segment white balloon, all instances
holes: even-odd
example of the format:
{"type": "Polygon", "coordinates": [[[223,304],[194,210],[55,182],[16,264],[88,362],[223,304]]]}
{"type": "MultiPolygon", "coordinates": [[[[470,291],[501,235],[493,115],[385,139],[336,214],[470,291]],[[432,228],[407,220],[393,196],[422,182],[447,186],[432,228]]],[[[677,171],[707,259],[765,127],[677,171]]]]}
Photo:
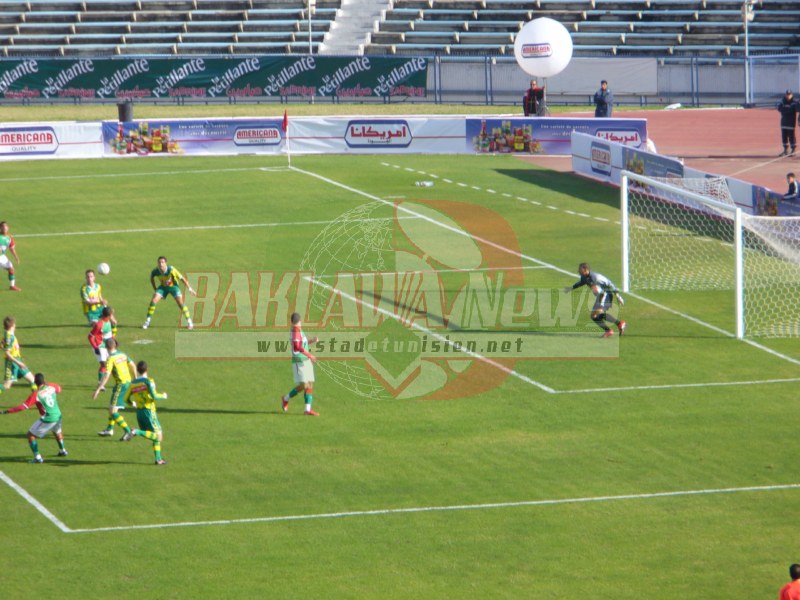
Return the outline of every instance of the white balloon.
{"type": "Polygon", "coordinates": [[[541,77],[551,77],[561,72],[569,63],[572,57],[573,45],[571,37],[567,29],[560,22],[542,16],[525,24],[516,37],[514,45],[514,53],[518,64],[529,75],[541,77]]]}

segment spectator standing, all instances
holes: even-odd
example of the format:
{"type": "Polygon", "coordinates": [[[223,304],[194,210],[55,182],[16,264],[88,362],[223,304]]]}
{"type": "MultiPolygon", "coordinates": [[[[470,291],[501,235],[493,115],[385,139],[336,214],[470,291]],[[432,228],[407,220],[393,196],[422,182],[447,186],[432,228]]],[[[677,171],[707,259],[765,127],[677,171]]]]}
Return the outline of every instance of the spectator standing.
{"type": "Polygon", "coordinates": [[[608,88],[608,83],[606,80],[602,80],[600,89],[595,93],[593,99],[596,107],[595,110],[595,117],[607,118],[612,116],[613,108],[613,93],[608,88]]]}
{"type": "Polygon", "coordinates": [[[784,96],[778,104],[777,109],[781,114],[781,120],[780,124],[783,149],[779,156],[795,155],[796,147],[796,137],[795,130],[800,110],[800,104],[794,99],[792,90],[787,89],[784,96]]]}

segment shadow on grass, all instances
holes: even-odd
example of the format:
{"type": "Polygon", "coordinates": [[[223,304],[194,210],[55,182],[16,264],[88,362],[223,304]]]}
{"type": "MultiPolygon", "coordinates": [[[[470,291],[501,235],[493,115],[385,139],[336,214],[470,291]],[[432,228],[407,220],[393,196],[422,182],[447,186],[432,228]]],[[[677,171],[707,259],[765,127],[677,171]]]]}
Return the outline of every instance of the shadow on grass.
{"type": "MultiPolygon", "coordinates": [[[[605,205],[614,208],[619,208],[619,191],[615,188],[601,184],[597,182],[581,178],[571,173],[565,173],[543,169],[498,169],[496,173],[536,186],[550,190],[556,193],[565,194],[588,202],[605,205]]],[[[534,197],[530,199],[538,199],[534,197]]]]}

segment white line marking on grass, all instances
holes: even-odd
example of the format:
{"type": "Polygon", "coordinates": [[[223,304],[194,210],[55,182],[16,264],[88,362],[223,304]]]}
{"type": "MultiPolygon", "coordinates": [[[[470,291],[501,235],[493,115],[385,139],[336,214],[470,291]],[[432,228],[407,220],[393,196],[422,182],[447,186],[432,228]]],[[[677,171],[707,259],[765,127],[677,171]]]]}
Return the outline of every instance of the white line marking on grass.
{"type": "Polygon", "coordinates": [[[72,530],[68,527],[37,500],[24,489],[16,483],[2,471],[0,471],[0,480],[4,481],[9,486],[46,518],[63,532],[70,533],[72,530]]]}
{"type": "MultiPolygon", "coordinates": [[[[653,306],[659,309],[675,315],[728,337],[734,338],[736,333],[722,329],[711,324],[681,312],[668,307],[649,299],[630,292],[629,295],[653,306]]],[[[800,365],[800,360],[788,356],[749,339],[745,338],[740,341],[757,349],[765,352],[790,363],[800,365]]]]}
{"type": "MultiPolygon", "coordinates": [[[[695,323],[703,327],[710,329],[728,337],[735,337],[734,333],[722,329],[711,324],[665,306],[636,294],[630,293],[631,296],[648,303],[660,309],[695,323]]],[[[757,349],[765,352],[790,363],[800,365],[800,360],[792,358],[786,355],[748,339],[744,339],[743,342],[757,349]]],[[[549,267],[558,272],[572,275],[572,273],[556,266],[525,255],[519,255],[526,260],[531,260],[538,264],[549,267]]],[[[529,200],[523,197],[516,197],[517,200],[537,205],[541,205],[541,203],[534,200],[529,200]]],[[[556,211],[562,211],[561,207],[546,204],[546,208],[556,211]]],[[[591,217],[599,221],[609,222],[609,220],[602,217],[591,217]]],[[[466,184],[458,183],[459,186],[466,187],[470,187],[466,184]]],[[[502,250],[508,250],[498,246],[494,246],[502,250]]],[[[613,221],[617,225],[622,224],[618,221],[613,221]]],[[[589,217],[589,215],[580,214],[580,216],[585,216],[589,217]]],[[[480,238],[474,237],[473,239],[480,240],[480,238]]],[[[569,213],[572,211],[564,211],[569,213]]]]}
{"type": "Polygon", "coordinates": [[[755,385],[790,383],[800,382],[800,378],[791,378],[789,379],[755,380],[749,381],[722,382],[700,383],[672,384],[620,387],[616,387],[566,390],[557,390],[555,394],[577,394],[603,392],[638,391],[649,390],[664,390],[688,388],[698,388],[755,385]]]}
{"type": "Polygon", "coordinates": [[[236,172],[259,171],[267,170],[284,172],[288,171],[289,167],[277,167],[273,168],[257,167],[252,167],[248,168],[211,169],[199,170],[192,170],[127,173],[94,174],[82,175],[42,176],[7,178],[0,178],[0,183],[7,182],[47,181],[56,180],[75,180],[108,178],[127,177],[134,177],[138,178],[143,177],[206,174],[236,172]]]}
{"type": "Polygon", "coordinates": [[[740,493],[794,490],[800,488],[800,484],[785,484],[779,485],[691,490],[682,490],[669,492],[585,497],[494,503],[400,508],[297,515],[290,515],[255,518],[233,519],[123,526],[63,530],[67,533],[94,533],[151,529],[165,529],[169,528],[280,522],[374,516],[386,516],[408,514],[476,510],[553,506],[639,500],[646,500],[740,493]]]}
{"type": "MultiPolygon", "coordinates": [[[[413,321],[407,321],[394,313],[378,306],[369,306],[370,309],[376,310],[382,314],[411,328],[426,334],[453,348],[454,352],[460,352],[491,366],[509,375],[549,393],[555,393],[555,390],[481,354],[463,347],[457,348],[455,343],[446,337],[413,321]]],[[[334,292],[358,304],[367,306],[365,302],[358,298],[312,277],[307,277],[302,278],[312,284],[334,292]]]]}
{"type": "MultiPolygon", "coordinates": [[[[186,231],[262,228],[291,227],[317,225],[329,225],[335,222],[330,220],[324,221],[284,222],[240,224],[219,225],[185,226],[154,228],[142,228],[96,231],[59,232],[24,234],[15,234],[14,238],[35,238],[54,237],[121,234],[186,231]]],[[[364,221],[385,221],[395,219],[418,219],[414,216],[401,216],[397,217],[373,218],[362,219],[364,221]]]]}
{"type": "MultiPolygon", "coordinates": [[[[549,268],[545,266],[527,265],[522,266],[504,267],[491,267],[468,269],[436,269],[424,270],[402,271],[380,272],[368,272],[365,274],[369,276],[384,275],[399,275],[414,274],[437,273],[460,273],[483,272],[508,271],[529,270],[536,270],[549,268]]],[[[334,275],[317,275],[314,279],[320,279],[353,278],[365,273],[338,273],[334,275]]]]}

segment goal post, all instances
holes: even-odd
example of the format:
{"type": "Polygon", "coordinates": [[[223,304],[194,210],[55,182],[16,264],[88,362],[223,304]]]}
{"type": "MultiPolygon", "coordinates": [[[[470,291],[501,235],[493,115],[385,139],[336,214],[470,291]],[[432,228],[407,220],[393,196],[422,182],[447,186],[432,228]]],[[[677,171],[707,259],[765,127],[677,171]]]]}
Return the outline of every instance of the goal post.
{"type": "Polygon", "coordinates": [[[684,184],[682,179],[658,179],[623,171],[621,185],[623,290],[639,292],[650,290],[675,291],[696,291],[729,290],[733,295],[735,330],[736,337],[741,338],[745,335],[744,302],[743,222],[741,209],[728,202],[693,191],[699,186],[695,183],[684,184]]]}

